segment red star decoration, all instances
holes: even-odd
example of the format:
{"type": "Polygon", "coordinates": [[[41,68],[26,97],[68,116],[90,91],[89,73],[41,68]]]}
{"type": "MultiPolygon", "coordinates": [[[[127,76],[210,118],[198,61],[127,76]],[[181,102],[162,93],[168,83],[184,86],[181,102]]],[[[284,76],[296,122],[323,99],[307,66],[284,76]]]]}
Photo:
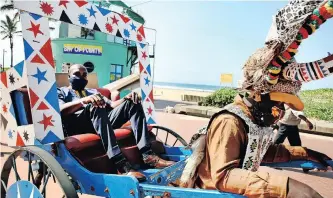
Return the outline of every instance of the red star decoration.
{"type": "Polygon", "coordinates": [[[52,5],[45,2],[43,2],[39,5],[42,5],[40,7],[45,14],[48,15],[53,15],[51,14],[55,11],[53,11],[53,7],[51,6],[52,5]]]}
{"type": "Polygon", "coordinates": [[[118,25],[118,21],[120,21],[116,18],[115,14],[112,19],[111,17],[112,21],[112,24],[114,24],[118,25]]]}
{"type": "Polygon", "coordinates": [[[146,59],[147,57],[146,52],[142,52],[142,58],[146,59]]]}
{"type": "Polygon", "coordinates": [[[67,10],[67,5],[68,1],[66,0],[60,0],[59,5],[59,6],[63,5],[67,10]]]}
{"type": "Polygon", "coordinates": [[[142,41],[142,36],[138,34],[137,35],[137,39],[138,41],[142,41]]]}
{"type": "Polygon", "coordinates": [[[8,111],[7,106],[6,108],[6,104],[5,106],[4,104],[2,108],[4,113],[7,113],[8,111]]]}
{"type": "Polygon", "coordinates": [[[113,31],[113,28],[111,24],[107,23],[106,22],[105,28],[106,26],[106,30],[110,33],[114,32],[113,31]]]}
{"type": "Polygon", "coordinates": [[[152,115],[152,113],[153,109],[149,106],[148,110],[147,108],[148,112],[148,115],[152,115]]]}
{"type": "Polygon", "coordinates": [[[49,117],[44,114],[43,115],[43,120],[39,121],[38,123],[45,125],[44,126],[44,132],[48,126],[54,126],[52,122],[51,123],[52,115],[50,116],[49,117]]]}
{"type": "Polygon", "coordinates": [[[28,30],[34,33],[35,39],[38,34],[42,34],[43,36],[43,32],[41,32],[39,28],[40,28],[40,24],[35,25],[32,21],[30,21],[31,25],[31,28],[27,29],[28,30]]]}

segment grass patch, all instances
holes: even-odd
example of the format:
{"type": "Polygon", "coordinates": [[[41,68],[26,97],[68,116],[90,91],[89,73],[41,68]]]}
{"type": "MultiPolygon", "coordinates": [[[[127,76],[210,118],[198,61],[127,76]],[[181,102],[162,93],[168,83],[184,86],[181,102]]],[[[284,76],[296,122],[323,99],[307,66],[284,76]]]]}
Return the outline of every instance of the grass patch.
{"type": "Polygon", "coordinates": [[[300,96],[305,105],[304,112],[309,118],[313,118],[316,119],[329,121],[333,122],[333,89],[316,89],[318,90],[313,90],[301,91],[300,96]]]}
{"type": "MultiPolygon", "coordinates": [[[[328,121],[333,122],[333,89],[318,89],[316,90],[308,90],[300,92],[300,96],[305,106],[304,111],[307,117],[310,118],[320,120],[324,120],[328,121]]],[[[232,103],[238,91],[231,89],[221,89],[208,96],[201,102],[198,104],[202,106],[207,106],[222,107],[230,103],[232,103]]]]}

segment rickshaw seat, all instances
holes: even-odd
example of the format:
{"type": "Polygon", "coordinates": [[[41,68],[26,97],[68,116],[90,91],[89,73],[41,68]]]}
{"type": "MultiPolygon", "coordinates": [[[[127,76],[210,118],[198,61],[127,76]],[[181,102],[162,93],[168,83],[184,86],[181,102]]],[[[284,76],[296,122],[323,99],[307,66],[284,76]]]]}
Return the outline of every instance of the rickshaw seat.
{"type": "MultiPolygon", "coordinates": [[[[71,136],[64,139],[64,144],[67,149],[78,162],[89,170],[93,172],[100,173],[111,173],[115,174],[117,172],[114,168],[114,163],[107,155],[99,135],[95,134],[81,134],[79,135],[71,136]]],[[[123,154],[130,162],[138,164],[142,163],[140,156],[139,150],[136,144],[134,137],[130,138],[127,138],[131,136],[132,132],[128,129],[116,129],[115,132],[118,144],[123,154]],[[129,135],[125,137],[124,134],[129,135]],[[127,139],[118,139],[121,138],[125,138],[127,139]]]]}

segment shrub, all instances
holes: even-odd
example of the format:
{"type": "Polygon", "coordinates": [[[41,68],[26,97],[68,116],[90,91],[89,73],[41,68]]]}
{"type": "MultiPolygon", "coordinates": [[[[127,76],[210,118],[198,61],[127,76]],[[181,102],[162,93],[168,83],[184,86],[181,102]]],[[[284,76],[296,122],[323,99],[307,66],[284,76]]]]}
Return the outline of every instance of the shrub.
{"type": "Polygon", "coordinates": [[[232,103],[237,93],[237,91],[233,89],[227,88],[223,88],[225,89],[221,89],[206,97],[204,99],[202,102],[199,102],[199,105],[205,106],[209,106],[222,107],[228,104],[232,103]]]}
{"type": "MultiPolygon", "coordinates": [[[[316,90],[308,90],[300,92],[300,96],[305,105],[304,112],[308,118],[310,118],[329,121],[333,122],[333,89],[318,89],[316,90]]],[[[231,89],[224,89],[219,90],[208,96],[201,102],[200,101],[199,105],[204,106],[209,106],[222,107],[230,103],[232,103],[238,91],[231,89]]]]}

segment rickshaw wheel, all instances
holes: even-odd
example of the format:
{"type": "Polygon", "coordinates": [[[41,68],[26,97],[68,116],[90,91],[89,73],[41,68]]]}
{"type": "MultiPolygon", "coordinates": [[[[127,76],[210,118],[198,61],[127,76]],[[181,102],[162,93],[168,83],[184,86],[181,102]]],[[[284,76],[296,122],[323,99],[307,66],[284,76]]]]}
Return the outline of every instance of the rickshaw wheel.
{"type": "Polygon", "coordinates": [[[180,142],[182,146],[187,146],[188,144],[179,134],[172,130],[168,128],[156,125],[152,126],[151,132],[155,135],[156,139],[162,142],[164,145],[169,146],[175,146],[178,141],[180,142]],[[171,137],[172,138],[168,139],[170,136],[168,135],[171,135],[171,137]],[[164,140],[164,141],[162,140],[163,138],[164,140]],[[171,141],[168,141],[169,140],[171,141]]]}
{"type": "MultiPolygon", "coordinates": [[[[78,198],[77,193],[73,185],[68,176],[61,166],[54,158],[51,154],[44,150],[38,147],[34,146],[29,146],[25,147],[21,147],[16,150],[9,155],[2,169],[1,174],[1,197],[6,197],[7,191],[11,186],[11,185],[26,181],[30,182],[32,186],[37,187],[44,198],[46,198],[47,186],[48,189],[56,187],[49,180],[53,180],[54,183],[58,183],[58,185],[63,192],[58,194],[59,197],[78,198]],[[33,163],[35,161],[35,167],[37,163],[43,168],[35,168],[38,173],[34,176],[33,163]],[[17,159],[23,152],[28,159],[27,161],[23,161],[23,159],[17,159]],[[28,167],[28,173],[23,175],[22,172],[25,172],[22,164],[28,167]],[[12,172],[15,179],[15,181],[9,185],[9,181],[13,180],[13,178],[10,178],[12,172]],[[20,160],[19,164],[16,163],[16,160],[20,160]],[[41,181],[39,185],[37,181],[41,181]],[[27,179],[22,177],[27,176],[27,179]],[[43,172],[40,174],[41,169],[43,172]],[[43,177],[38,178],[41,175],[43,177]],[[19,171],[21,174],[20,176],[19,171]]],[[[55,197],[55,195],[49,193],[49,197],[55,197]]],[[[22,191],[20,188],[20,194],[22,191]]]]}

